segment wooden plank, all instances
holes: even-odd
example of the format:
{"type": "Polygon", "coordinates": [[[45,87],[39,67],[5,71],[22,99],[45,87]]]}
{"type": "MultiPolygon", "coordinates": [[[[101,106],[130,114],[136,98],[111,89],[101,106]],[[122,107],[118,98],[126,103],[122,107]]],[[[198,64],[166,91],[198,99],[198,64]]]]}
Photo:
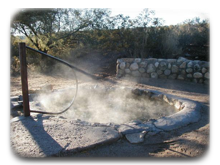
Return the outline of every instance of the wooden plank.
{"type": "Polygon", "coordinates": [[[25,43],[19,43],[19,51],[21,72],[21,76],[22,90],[23,100],[23,104],[24,116],[30,116],[29,100],[28,93],[28,86],[27,71],[26,54],[26,48],[25,43]]]}

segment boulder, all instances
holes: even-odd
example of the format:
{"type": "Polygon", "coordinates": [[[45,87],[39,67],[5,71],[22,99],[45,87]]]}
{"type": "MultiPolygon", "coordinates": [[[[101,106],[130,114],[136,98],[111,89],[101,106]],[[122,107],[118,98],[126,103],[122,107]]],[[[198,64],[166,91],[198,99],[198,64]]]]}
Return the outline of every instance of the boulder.
{"type": "Polygon", "coordinates": [[[187,67],[190,67],[188,68],[193,67],[193,62],[191,60],[189,63],[188,61],[187,67]]]}
{"type": "Polygon", "coordinates": [[[171,74],[171,70],[166,69],[164,72],[164,74],[168,76],[169,75],[171,74]]]}
{"type": "Polygon", "coordinates": [[[186,71],[188,73],[192,73],[193,71],[193,69],[191,68],[187,68],[186,71]]]}
{"type": "Polygon", "coordinates": [[[187,59],[183,57],[179,57],[177,60],[178,64],[179,63],[186,61],[187,59]]]}
{"type": "Polygon", "coordinates": [[[184,80],[184,76],[182,75],[178,75],[177,79],[180,80],[184,80]]]}
{"type": "Polygon", "coordinates": [[[165,70],[167,67],[167,63],[163,61],[161,62],[160,63],[159,67],[161,70],[165,70]]]}
{"type": "Polygon", "coordinates": [[[193,75],[194,78],[202,78],[203,77],[202,73],[198,72],[195,72],[193,75]]]}
{"type": "Polygon", "coordinates": [[[134,144],[144,142],[144,136],[146,135],[147,131],[142,131],[141,133],[137,133],[129,134],[125,135],[126,139],[131,143],[134,144]]]}
{"type": "Polygon", "coordinates": [[[199,64],[195,64],[194,67],[194,71],[198,72],[199,70],[200,72],[200,68],[201,69],[199,64]]]}
{"type": "Polygon", "coordinates": [[[156,68],[159,66],[159,62],[155,62],[155,64],[154,64],[156,68]]]}
{"type": "Polygon", "coordinates": [[[151,74],[151,78],[158,78],[158,74],[156,72],[152,72],[151,74]]]}
{"type": "Polygon", "coordinates": [[[139,63],[141,62],[141,58],[136,58],[135,57],[134,62],[139,63]]]}
{"type": "Polygon", "coordinates": [[[186,62],[184,62],[180,65],[180,68],[183,68],[181,69],[186,68],[186,62]]]}
{"type": "Polygon", "coordinates": [[[137,63],[135,62],[136,63],[132,63],[130,66],[130,70],[135,71],[136,69],[137,71],[139,67],[137,63]]]}
{"type": "Polygon", "coordinates": [[[178,73],[179,69],[178,66],[174,65],[172,67],[172,73],[178,73]]]}
{"type": "Polygon", "coordinates": [[[127,74],[131,73],[130,69],[125,69],[125,73],[127,74]]]}
{"type": "Polygon", "coordinates": [[[205,73],[204,77],[207,79],[209,79],[210,76],[208,72],[206,73],[205,73]]]}
{"type": "Polygon", "coordinates": [[[139,71],[140,73],[144,73],[145,71],[145,69],[144,68],[140,68],[139,71]]]}
{"type": "Polygon", "coordinates": [[[147,66],[147,62],[146,61],[142,61],[141,63],[140,61],[140,65],[139,63],[140,67],[144,67],[143,68],[147,66]]]}
{"type": "Polygon", "coordinates": [[[207,71],[207,69],[203,67],[202,69],[202,73],[206,73],[207,71]]]}
{"type": "Polygon", "coordinates": [[[147,68],[147,73],[150,73],[155,72],[156,69],[154,65],[153,64],[149,64],[147,68]]]}
{"type": "Polygon", "coordinates": [[[163,71],[161,70],[157,70],[157,74],[159,75],[163,74],[163,71]]]}
{"type": "Polygon", "coordinates": [[[171,63],[168,63],[168,69],[171,69],[171,63]]]}
{"type": "Polygon", "coordinates": [[[194,76],[191,74],[187,74],[187,76],[186,74],[187,78],[192,78],[194,76]]]}
{"type": "Polygon", "coordinates": [[[172,74],[167,77],[170,79],[176,79],[177,75],[178,74],[172,74]]]}
{"type": "Polygon", "coordinates": [[[127,63],[123,62],[121,63],[120,63],[119,67],[120,65],[120,69],[125,69],[126,64],[127,63]]]}
{"type": "Polygon", "coordinates": [[[137,71],[132,71],[131,74],[135,77],[140,77],[141,75],[141,73],[140,72],[136,70],[137,71]]]}

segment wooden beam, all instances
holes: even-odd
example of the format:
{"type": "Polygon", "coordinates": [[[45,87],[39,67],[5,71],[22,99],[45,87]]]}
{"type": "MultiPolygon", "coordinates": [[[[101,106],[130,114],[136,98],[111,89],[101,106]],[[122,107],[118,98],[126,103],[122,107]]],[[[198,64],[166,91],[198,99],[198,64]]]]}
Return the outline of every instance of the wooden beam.
{"type": "Polygon", "coordinates": [[[29,100],[28,91],[28,86],[27,71],[26,54],[26,48],[25,43],[19,43],[19,50],[20,62],[21,76],[22,90],[23,100],[23,104],[24,116],[30,116],[29,100]]]}

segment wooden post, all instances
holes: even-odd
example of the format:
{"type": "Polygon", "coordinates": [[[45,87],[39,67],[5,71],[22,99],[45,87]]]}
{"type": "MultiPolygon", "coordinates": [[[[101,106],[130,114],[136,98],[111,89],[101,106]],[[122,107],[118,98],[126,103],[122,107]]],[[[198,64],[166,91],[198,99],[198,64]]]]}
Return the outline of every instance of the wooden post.
{"type": "Polygon", "coordinates": [[[20,62],[21,76],[22,90],[23,100],[23,104],[24,116],[30,116],[29,99],[28,92],[28,88],[27,71],[26,54],[26,48],[25,43],[19,43],[19,50],[20,62]]]}

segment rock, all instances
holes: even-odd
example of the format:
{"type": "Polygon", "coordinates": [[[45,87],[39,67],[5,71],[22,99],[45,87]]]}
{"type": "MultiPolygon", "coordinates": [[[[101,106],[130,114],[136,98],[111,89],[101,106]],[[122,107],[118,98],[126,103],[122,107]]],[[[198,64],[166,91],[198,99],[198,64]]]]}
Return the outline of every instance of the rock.
{"type": "Polygon", "coordinates": [[[168,76],[169,75],[171,74],[171,70],[166,69],[164,72],[164,74],[168,76]]]}
{"type": "Polygon", "coordinates": [[[141,58],[136,58],[135,57],[134,62],[139,63],[141,62],[141,58]]]}
{"type": "Polygon", "coordinates": [[[210,77],[209,73],[207,73],[209,72],[205,73],[204,77],[207,79],[211,78],[210,77]]]}
{"type": "Polygon", "coordinates": [[[204,84],[209,85],[209,81],[207,79],[206,81],[205,79],[204,84]]]}
{"type": "Polygon", "coordinates": [[[179,63],[186,61],[187,59],[183,57],[179,57],[177,61],[179,63]]]}
{"type": "Polygon", "coordinates": [[[129,68],[130,67],[130,63],[128,61],[126,64],[126,68],[129,68]]]}
{"type": "Polygon", "coordinates": [[[154,124],[157,127],[155,128],[161,129],[165,131],[168,131],[180,128],[189,124],[198,122],[201,118],[201,107],[200,103],[193,101],[188,100],[184,100],[182,99],[181,101],[183,106],[184,106],[182,110],[177,113],[174,114],[169,116],[163,117],[157,120],[154,124]]]}
{"type": "Polygon", "coordinates": [[[120,69],[125,69],[126,64],[127,63],[123,62],[121,63],[120,63],[119,67],[120,65],[120,69]]]}
{"type": "Polygon", "coordinates": [[[199,64],[195,64],[194,67],[194,71],[197,72],[201,70],[199,69],[201,69],[199,64]]]}
{"type": "Polygon", "coordinates": [[[146,78],[150,78],[150,75],[146,73],[144,73],[143,72],[142,77],[146,78]]]}
{"type": "Polygon", "coordinates": [[[163,61],[161,62],[160,63],[159,67],[161,70],[165,70],[167,67],[167,63],[163,61]]]}
{"type": "Polygon", "coordinates": [[[187,78],[192,78],[194,76],[191,74],[187,74],[187,76],[186,74],[187,78]]]}
{"type": "Polygon", "coordinates": [[[141,75],[141,73],[140,72],[136,70],[137,71],[132,71],[131,74],[135,77],[140,77],[141,75]]]}
{"type": "Polygon", "coordinates": [[[174,63],[178,60],[175,59],[167,59],[167,62],[174,63]]]}
{"type": "Polygon", "coordinates": [[[207,69],[203,67],[202,69],[202,73],[206,73],[207,71],[207,69]]]}
{"type": "Polygon", "coordinates": [[[154,62],[157,61],[157,58],[148,58],[149,63],[150,62],[154,62]]]}
{"type": "Polygon", "coordinates": [[[130,63],[134,62],[134,58],[123,58],[123,61],[127,63],[130,63]]]}
{"type": "Polygon", "coordinates": [[[171,69],[171,63],[168,63],[168,69],[171,69]]]}
{"type": "Polygon", "coordinates": [[[151,78],[158,78],[158,74],[156,72],[152,72],[151,74],[151,78]]]}
{"type": "Polygon", "coordinates": [[[103,126],[91,126],[78,124],[74,121],[52,117],[49,117],[49,120],[45,119],[45,115],[39,116],[35,118],[34,116],[29,117],[25,117],[24,119],[12,122],[11,125],[11,130],[12,130],[10,138],[11,142],[11,146],[15,153],[20,156],[25,157],[50,157],[57,154],[71,152],[77,152],[89,149],[97,145],[106,144],[117,141],[121,136],[118,131],[111,127],[103,126]]]}
{"type": "Polygon", "coordinates": [[[177,79],[182,80],[184,80],[184,76],[182,75],[178,75],[177,79]]]}
{"type": "Polygon", "coordinates": [[[127,124],[129,124],[136,125],[141,124],[143,123],[139,120],[132,120],[132,121],[127,124]]]}
{"type": "Polygon", "coordinates": [[[193,82],[196,83],[198,82],[197,79],[193,79],[193,82]]]}
{"type": "Polygon", "coordinates": [[[189,63],[188,61],[187,67],[189,68],[193,67],[193,62],[191,60],[189,63]]]}
{"type": "Polygon", "coordinates": [[[124,74],[124,70],[118,69],[118,74],[123,75],[124,74]]]}
{"type": "Polygon", "coordinates": [[[172,67],[172,73],[178,73],[179,69],[178,66],[174,65],[172,67]]]}
{"type": "Polygon", "coordinates": [[[163,71],[161,70],[157,70],[157,74],[159,75],[163,74],[163,71]]]}
{"type": "Polygon", "coordinates": [[[181,74],[184,74],[182,75],[186,74],[186,71],[185,70],[181,70],[181,74]]]}
{"type": "Polygon", "coordinates": [[[203,84],[201,83],[203,83],[203,79],[199,79],[199,83],[203,84]]]}
{"type": "Polygon", "coordinates": [[[117,62],[118,64],[123,62],[123,60],[121,59],[117,59],[117,62]]]}
{"type": "Polygon", "coordinates": [[[198,72],[195,72],[193,75],[194,78],[202,78],[203,77],[202,73],[198,72]]]}
{"type": "Polygon", "coordinates": [[[180,68],[183,68],[181,69],[186,68],[186,62],[184,62],[180,65],[180,68]]]}
{"type": "Polygon", "coordinates": [[[177,75],[178,74],[172,74],[167,77],[170,79],[176,79],[177,75]]]}
{"type": "Polygon", "coordinates": [[[164,79],[168,78],[166,77],[168,76],[161,74],[163,75],[159,75],[159,78],[164,79]]]}
{"type": "Polygon", "coordinates": [[[141,65],[139,66],[145,68],[147,66],[147,62],[145,61],[142,61],[142,63],[141,61],[139,65],[141,65]]]}
{"type": "Polygon", "coordinates": [[[187,68],[186,71],[188,73],[192,73],[193,71],[193,69],[191,68],[187,68]]]}
{"type": "Polygon", "coordinates": [[[144,73],[145,71],[145,69],[144,68],[140,68],[139,71],[140,73],[144,73]]]}
{"type": "Polygon", "coordinates": [[[130,124],[121,124],[118,128],[118,132],[124,135],[130,134],[139,133],[143,131],[148,131],[152,129],[151,127],[147,126],[131,125],[133,124],[128,125],[130,124]]]}
{"type": "Polygon", "coordinates": [[[178,101],[177,100],[174,104],[175,108],[178,110],[182,109],[181,108],[181,103],[178,101]]]}
{"type": "Polygon", "coordinates": [[[127,74],[131,73],[130,69],[126,68],[128,69],[125,69],[125,73],[127,74]]]}
{"type": "Polygon", "coordinates": [[[138,70],[139,67],[137,63],[132,63],[130,66],[130,70],[132,70],[133,71],[138,70]]]}
{"type": "Polygon", "coordinates": [[[156,69],[154,65],[153,64],[149,64],[147,68],[147,73],[150,73],[155,72],[156,69]]]}
{"type": "Polygon", "coordinates": [[[210,66],[209,62],[205,62],[204,65],[204,67],[209,68],[210,66]]]}
{"type": "Polygon", "coordinates": [[[196,60],[187,60],[186,58],[180,57],[178,60],[174,59],[158,59],[154,58],[142,59],[140,58],[118,59],[117,67],[116,69],[117,77],[127,76],[131,76],[147,78],[163,78],[176,79],[190,81],[194,81],[198,83],[205,83],[205,79],[209,79],[209,62],[202,61],[196,60]]]}
{"type": "Polygon", "coordinates": [[[129,134],[125,135],[126,138],[130,143],[135,144],[139,143],[144,142],[144,136],[146,135],[147,131],[143,131],[140,133],[129,134]]]}
{"type": "Polygon", "coordinates": [[[155,64],[154,64],[156,68],[159,66],[159,62],[155,62],[155,64]]]}

